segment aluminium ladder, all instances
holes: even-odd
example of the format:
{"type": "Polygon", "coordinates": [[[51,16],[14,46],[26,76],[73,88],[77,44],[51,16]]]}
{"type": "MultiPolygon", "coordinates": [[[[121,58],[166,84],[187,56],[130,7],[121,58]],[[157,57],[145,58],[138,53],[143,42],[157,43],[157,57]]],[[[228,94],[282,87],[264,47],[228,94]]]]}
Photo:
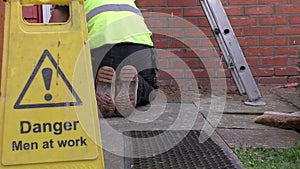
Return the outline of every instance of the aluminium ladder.
{"type": "Polygon", "coordinates": [[[250,102],[245,102],[245,104],[254,105],[262,105],[266,104],[258,100],[262,97],[254,79],[245,58],[241,48],[238,42],[222,4],[219,0],[201,0],[202,7],[209,22],[222,53],[229,70],[230,70],[233,78],[235,82],[240,93],[248,96],[250,102]]]}

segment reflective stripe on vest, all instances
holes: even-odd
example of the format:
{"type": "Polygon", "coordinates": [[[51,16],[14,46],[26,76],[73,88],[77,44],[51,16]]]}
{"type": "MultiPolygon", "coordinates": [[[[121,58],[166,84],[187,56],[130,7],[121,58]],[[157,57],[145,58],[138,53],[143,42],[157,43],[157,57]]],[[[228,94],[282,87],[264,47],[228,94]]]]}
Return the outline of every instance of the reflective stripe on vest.
{"type": "Polygon", "coordinates": [[[111,11],[129,11],[139,15],[142,16],[142,14],[140,10],[136,8],[134,8],[134,7],[127,4],[109,4],[105,5],[99,6],[90,11],[86,16],[87,21],[88,21],[93,17],[101,13],[111,11]]]}

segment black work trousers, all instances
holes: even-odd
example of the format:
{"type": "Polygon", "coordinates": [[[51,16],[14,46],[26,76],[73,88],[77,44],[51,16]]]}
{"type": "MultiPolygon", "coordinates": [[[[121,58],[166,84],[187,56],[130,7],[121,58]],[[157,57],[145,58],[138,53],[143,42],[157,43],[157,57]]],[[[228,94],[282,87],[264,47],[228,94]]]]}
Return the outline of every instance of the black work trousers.
{"type": "Polygon", "coordinates": [[[138,73],[138,80],[137,101],[137,106],[147,105],[152,99],[148,97],[152,91],[158,88],[157,83],[157,77],[158,65],[157,56],[156,52],[154,48],[146,45],[130,43],[119,43],[112,45],[105,45],[91,50],[92,61],[94,77],[95,77],[99,69],[103,66],[109,66],[115,69],[117,76],[123,66],[128,65],[132,65],[137,69],[138,73]]]}

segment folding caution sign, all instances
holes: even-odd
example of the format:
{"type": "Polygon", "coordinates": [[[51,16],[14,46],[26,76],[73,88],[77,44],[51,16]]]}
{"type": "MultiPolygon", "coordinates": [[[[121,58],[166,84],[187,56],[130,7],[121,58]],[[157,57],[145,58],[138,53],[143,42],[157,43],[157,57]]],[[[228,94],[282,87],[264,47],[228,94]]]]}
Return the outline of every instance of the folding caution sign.
{"type": "Polygon", "coordinates": [[[92,69],[83,4],[83,0],[8,0],[6,4],[4,48],[2,74],[0,117],[0,158],[1,162],[0,168],[34,169],[41,168],[65,168],[104,168],[99,125],[95,95],[92,69]],[[49,24],[35,23],[27,23],[22,16],[22,7],[28,5],[40,5],[43,4],[70,5],[70,19],[65,23],[53,23],[49,24]]]}

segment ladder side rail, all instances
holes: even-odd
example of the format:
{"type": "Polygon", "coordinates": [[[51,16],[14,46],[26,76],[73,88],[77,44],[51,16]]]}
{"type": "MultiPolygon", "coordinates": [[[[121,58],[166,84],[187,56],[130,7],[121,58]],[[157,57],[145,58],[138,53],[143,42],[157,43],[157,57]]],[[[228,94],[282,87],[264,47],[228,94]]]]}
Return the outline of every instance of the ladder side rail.
{"type": "Polygon", "coordinates": [[[220,33],[216,33],[220,30],[214,19],[212,12],[209,7],[207,3],[204,2],[206,1],[201,1],[202,5],[203,8],[213,32],[218,43],[218,44],[223,56],[228,68],[231,72],[233,78],[240,93],[242,94],[246,94],[246,91],[244,86],[240,79],[237,71],[233,65],[232,67],[233,61],[231,57],[224,41],[220,35],[220,33]]]}
{"type": "Polygon", "coordinates": [[[255,81],[248,65],[245,58],[241,48],[239,44],[232,28],[229,21],[221,2],[216,0],[208,0],[208,2],[211,2],[210,6],[212,10],[215,17],[214,17],[219,28],[223,28],[223,31],[222,29],[220,35],[223,38],[231,57],[232,57],[234,64],[235,68],[237,71],[240,78],[243,83],[246,90],[246,92],[250,100],[253,101],[257,100],[261,98],[261,95],[255,81]]]}
{"type": "MultiPolygon", "coordinates": [[[[241,48],[238,43],[237,39],[231,26],[228,18],[222,5],[220,1],[212,0],[214,1],[206,0],[201,0],[202,4],[205,4],[204,10],[209,11],[207,17],[210,18],[214,18],[214,22],[213,26],[219,29],[219,33],[213,32],[220,37],[218,42],[222,41],[225,42],[218,45],[226,44],[221,49],[227,48],[226,49],[224,53],[228,52],[228,56],[233,62],[228,64],[228,66],[233,67],[232,72],[236,72],[237,76],[233,75],[238,86],[239,86],[238,81],[242,82],[243,86],[245,89],[250,101],[254,101],[260,99],[261,95],[258,89],[249,67],[247,63],[241,48]]],[[[213,19],[208,19],[211,21],[213,19]]],[[[242,94],[244,92],[241,90],[242,94]]]]}

